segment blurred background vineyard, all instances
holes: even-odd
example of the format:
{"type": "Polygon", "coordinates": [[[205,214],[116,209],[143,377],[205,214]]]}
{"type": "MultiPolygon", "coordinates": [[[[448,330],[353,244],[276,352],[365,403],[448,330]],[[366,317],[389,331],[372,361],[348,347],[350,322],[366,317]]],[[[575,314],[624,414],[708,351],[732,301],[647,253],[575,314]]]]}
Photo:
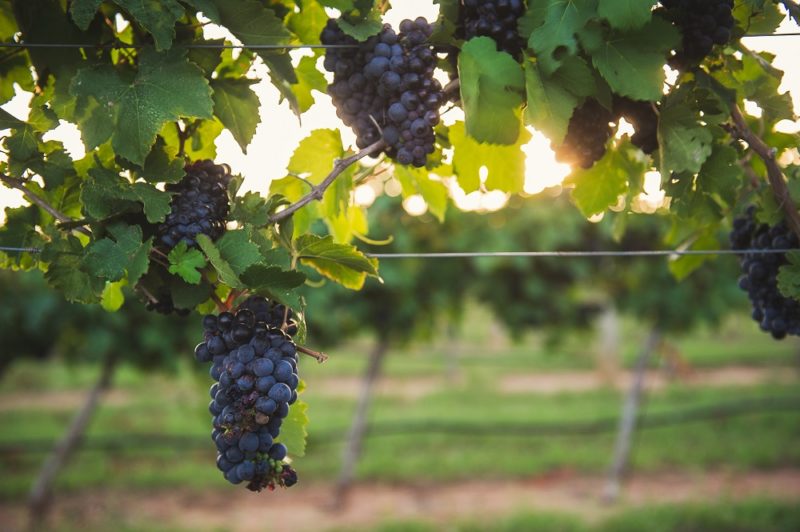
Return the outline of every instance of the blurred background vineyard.
{"type": "MultiPolygon", "coordinates": [[[[698,258],[533,259],[496,257],[456,260],[382,260],[383,283],[372,282],[360,294],[329,285],[307,289],[308,346],[328,352],[329,362],[300,361],[311,421],[306,455],[294,461],[302,483],[284,492],[253,494],[229,486],[215,467],[207,407],[210,378],[190,353],[202,334],[198,317],[168,319],[148,312],[131,297],[119,313],[66,304],[34,273],[2,272],[0,286],[0,530],[14,530],[25,525],[25,499],[44,460],[84,402],[108,356],[117,362],[115,374],[77,452],[57,479],[49,530],[800,530],[800,347],[795,340],[775,342],[751,321],[746,297],[735,287],[738,267],[734,257],[712,258],[680,284],[673,279],[698,258]],[[653,331],[661,334],[645,377],[645,390],[625,484],[616,505],[601,500],[621,410],[637,357],[653,331]],[[370,362],[377,379],[354,482],[337,501],[342,454],[370,362]]],[[[392,242],[366,247],[374,252],[411,252],[423,250],[558,250],[654,249],[658,220],[628,215],[625,241],[614,240],[620,221],[612,215],[598,224],[588,224],[554,194],[536,200],[522,200],[493,214],[450,212],[443,226],[429,215],[411,217],[396,200],[383,199],[371,209],[371,227],[393,233],[392,242]]]]}

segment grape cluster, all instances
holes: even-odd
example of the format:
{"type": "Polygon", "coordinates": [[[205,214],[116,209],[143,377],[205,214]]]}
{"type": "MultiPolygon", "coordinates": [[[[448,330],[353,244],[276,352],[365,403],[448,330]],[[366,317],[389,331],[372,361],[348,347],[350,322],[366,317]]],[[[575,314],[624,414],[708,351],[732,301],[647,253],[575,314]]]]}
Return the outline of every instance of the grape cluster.
{"type": "Polygon", "coordinates": [[[730,39],[735,22],[732,12],[734,0],[661,0],[668,18],[678,27],[682,34],[682,46],[671,59],[670,64],[675,68],[682,70],[698,65],[706,57],[710,54],[715,44],[720,45],[726,44],[730,39]]]}
{"type": "Polygon", "coordinates": [[[563,143],[555,151],[559,161],[570,164],[576,164],[586,169],[590,168],[606,153],[606,145],[613,133],[612,122],[614,118],[613,114],[595,99],[590,98],[574,111],[569,123],[567,135],[563,143]]]}
{"type": "Polygon", "coordinates": [[[326,45],[350,45],[347,49],[336,48],[327,50],[323,66],[335,76],[328,89],[340,119],[356,133],[358,146],[361,150],[380,140],[386,143],[386,154],[401,164],[412,164],[418,167],[424,166],[428,155],[434,152],[435,137],[433,129],[440,120],[439,109],[445,99],[441,84],[433,78],[437,58],[428,42],[433,27],[422,17],[412,20],[404,20],[400,25],[400,34],[386,24],[380,33],[360,43],[343,32],[335,20],[329,20],[321,35],[321,42],[326,45]]]}
{"type": "Polygon", "coordinates": [[[229,210],[227,187],[231,179],[230,168],[226,165],[216,165],[212,160],[201,160],[185,166],[186,175],[178,184],[167,184],[166,190],[174,193],[171,203],[171,211],[157,229],[157,245],[168,251],[182,241],[191,247],[197,247],[196,238],[197,234],[205,234],[214,241],[223,234],[229,210]]]}
{"type": "Polygon", "coordinates": [[[290,406],[296,401],[299,378],[297,374],[297,348],[289,335],[277,326],[283,322],[285,309],[260,297],[252,297],[239,306],[234,313],[222,312],[218,316],[210,315],[204,317],[203,322],[205,340],[195,348],[195,358],[201,362],[213,362],[209,373],[215,381],[210,390],[212,400],[209,409],[213,417],[212,437],[218,450],[217,466],[231,484],[248,483],[247,488],[253,491],[260,491],[265,488],[272,490],[278,486],[289,487],[297,483],[297,474],[285,460],[288,451],[284,444],[275,442],[290,406]]]}
{"type": "Polygon", "coordinates": [[[659,145],[658,140],[658,132],[659,116],[652,102],[635,100],[625,97],[615,96],[614,101],[614,114],[618,117],[622,117],[634,127],[635,133],[631,138],[631,142],[642,150],[645,154],[651,154],[658,149],[659,145]]]}
{"type": "MultiPolygon", "coordinates": [[[[752,318],[759,323],[762,330],[771,333],[774,338],[782,340],[787,334],[800,336],[800,302],[782,295],[777,286],[777,277],[780,267],[788,263],[784,254],[775,254],[745,253],[739,256],[743,274],[739,280],[739,286],[748,293],[753,307],[752,318]]],[[[730,237],[732,248],[738,250],[776,250],[797,248],[799,243],[795,234],[782,222],[774,226],[758,223],[755,217],[755,207],[750,207],[744,216],[735,219],[730,237]]]]}
{"type": "Polygon", "coordinates": [[[463,0],[460,7],[458,24],[456,31],[456,37],[467,40],[480,36],[489,36],[496,42],[498,50],[503,50],[518,58],[526,45],[526,41],[518,33],[518,19],[525,14],[526,9],[524,0],[463,0]]]}

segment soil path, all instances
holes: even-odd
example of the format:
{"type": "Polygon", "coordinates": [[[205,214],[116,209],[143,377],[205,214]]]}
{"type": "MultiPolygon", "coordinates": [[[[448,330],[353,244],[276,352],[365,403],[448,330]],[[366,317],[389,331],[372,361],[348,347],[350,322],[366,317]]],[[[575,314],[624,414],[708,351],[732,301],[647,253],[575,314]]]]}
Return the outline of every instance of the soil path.
{"type": "MultiPolygon", "coordinates": [[[[500,392],[511,394],[530,394],[553,395],[563,393],[581,393],[611,387],[626,391],[629,387],[632,377],[631,371],[622,371],[613,379],[600,372],[589,371],[508,374],[499,379],[498,386],[500,392]]],[[[646,388],[653,391],[661,390],[674,383],[690,386],[751,386],[766,383],[790,383],[798,381],[798,372],[792,367],[772,367],[728,366],[719,368],[692,370],[686,374],[672,377],[661,371],[652,371],[647,375],[646,388]]],[[[25,409],[39,409],[61,411],[78,409],[84,403],[87,392],[79,389],[53,392],[42,391],[30,392],[14,392],[0,395],[0,413],[25,409]]],[[[380,379],[376,391],[377,395],[412,400],[417,400],[428,395],[445,391],[461,384],[439,376],[433,377],[412,377],[408,378],[384,377],[380,379]]],[[[339,376],[335,377],[315,377],[308,380],[309,387],[315,394],[340,398],[356,399],[360,389],[360,378],[356,376],[339,376]]],[[[103,405],[122,406],[130,403],[133,399],[133,394],[125,390],[113,389],[104,395],[103,405]]]]}
{"type": "MultiPolygon", "coordinates": [[[[428,485],[361,484],[354,488],[346,505],[335,511],[328,507],[332,486],[326,484],[302,485],[273,493],[252,494],[242,489],[201,492],[166,490],[154,492],[82,492],[59,498],[53,515],[57,524],[78,527],[102,527],[102,523],[154,523],[196,531],[216,530],[249,531],[319,531],[333,528],[368,527],[389,520],[418,519],[442,524],[454,521],[486,520],[524,511],[536,511],[576,513],[591,522],[607,516],[622,508],[656,504],[729,500],[760,496],[789,501],[800,500],[800,468],[766,472],[730,472],[664,473],[633,477],[625,487],[623,505],[607,507],[599,499],[603,483],[602,477],[563,473],[520,480],[474,481],[428,485]]],[[[25,517],[21,507],[0,502],[0,530],[18,530],[25,517]]]]}

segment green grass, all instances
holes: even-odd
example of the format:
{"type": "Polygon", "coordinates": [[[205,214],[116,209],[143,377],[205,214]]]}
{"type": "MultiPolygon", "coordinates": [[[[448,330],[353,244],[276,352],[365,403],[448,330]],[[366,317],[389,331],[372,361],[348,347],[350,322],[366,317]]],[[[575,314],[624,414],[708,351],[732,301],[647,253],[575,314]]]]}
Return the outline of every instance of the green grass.
{"type": "MultiPolygon", "coordinates": [[[[596,524],[588,524],[576,516],[555,513],[541,514],[523,514],[478,522],[465,522],[440,525],[417,520],[388,522],[354,531],[397,532],[434,532],[444,530],[451,532],[654,532],[792,532],[800,530],[800,505],[794,503],[754,499],[738,502],[718,502],[711,504],[692,504],[668,505],[622,510],[596,524]]],[[[353,531],[353,527],[348,527],[347,531],[353,531]]]]}

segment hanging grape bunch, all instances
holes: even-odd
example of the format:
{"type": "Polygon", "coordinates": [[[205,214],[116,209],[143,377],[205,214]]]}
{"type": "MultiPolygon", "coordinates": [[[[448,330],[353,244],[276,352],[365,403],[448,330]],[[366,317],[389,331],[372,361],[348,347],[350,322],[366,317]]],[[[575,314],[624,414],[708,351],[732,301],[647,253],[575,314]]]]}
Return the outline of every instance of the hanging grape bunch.
{"type": "Polygon", "coordinates": [[[175,193],[171,201],[171,210],[165,221],[157,227],[157,244],[168,251],[175,247],[180,242],[184,242],[190,247],[197,247],[196,236],[203,233],[213,240],[217,239],[223,234],[229,210],[229,202],[227,188],[231,178],[230,169],[227,165],[216,165],[212,160],[201,160],[185,166],[186,174],[179,183],[166,185],[166,191],[175,193]]]}
{"type": "Polygon", "coordinates": [[[518,59],[526,46],[526,40],[518,34],[518,20],[525,14],[526,8],[524,0],[462,0],[459,12],[459,19],[455,37],[466,40],[481,36],[486,36],[491,38],[496,42],[498,50],[504,50],[518,59]]]}
{"type": "MultiPolygon", "coordinates": [[[[771,333],[774,338],[781,339],[788,335],[800,336],[800,302],[782,295],[778,288],[777,278],[780,268],[788,263],[785,254],[775,253],[770,254],[754,253],[745,253],[739,257],[743,273],[739,280],[739,286],[747,292],[753,307],[752,318],[759,323],[762,330],[771,333]]],[[[732,247],[736,250],[781,250],[798,248],[798,240],[795,234],[782,222],[771,227],[766,224],[760,224],[755,218],[755,208],[751,206],[744,215],[734,220],[733,228],[730,237],[732,247]]]]}
{"type": "Polygon", "coordinates": [[[335,75],[328,89],[340,119],[356,133],[358,148],[363,149],[381,140],[385,141],[387,155],[401,164],[422,167],[426,165],[427,156],[434,152],[435,138],[433,129],[440,120],[439,109],[445,100],[441,84],[433,78],[437,57],[428,41],[434,28],[422,17],[412,20],[404,20],[400,25],[400,34],[396,33],[389,25],[385,25],[380,33],[360,43],[343,32],[335,20],[329,20],[321,35],[321,42],[326,45],[347,45],[353,48],[327,49],[324,68],[335,75]]]}
{"type": "Polygon", "coordinates": [[[567,136],[562,144],[555,151],[559,161],[570,164],[576,164],[585,169],[590,168],[605,155],[607,142],[611,138],[613,131],[611,123],[614,118],[611,112],[596,100],[591,97],[574,111],[569,123],[567,136]]]}
{"type": "Polygon", "coordinates": [[[679,70],[689,69],[699,64],[712,52],[714,45],[723,45],[729,42],[735,22],[732,12],[734,1],[730,0],[661,0],[667,17],[678,27],[682,35],[682,43],[681,47],[670,60],[670,65],[679,70]]]}
{"type": "MultiPolygon", "coordinates": [[[[217,466],[231,484],[247,483],[247,488],[253,491],[293,486],[297,481],[297,472],[286,462],[287,448],[283,443],[276,442],[284,419],[288,416],[290,406],[296,402],[299,379],[297,372],[297,348],[289,334],[280,329],[285,319],[291,317],[284,306],[274,304],[262,297],[250,297],[233,312],[222,312],[218,316],[208,315],[203,319],[204,341],[195,348],[196,359],[201,362],[213,362],[209,373],[215,381],[210,390],[212,400],[209,409],[213,417],[212,438],[218,450],[217,466]]],[[[287,330],[296,332],[296,326],[292,323],[287,330]]]]}

